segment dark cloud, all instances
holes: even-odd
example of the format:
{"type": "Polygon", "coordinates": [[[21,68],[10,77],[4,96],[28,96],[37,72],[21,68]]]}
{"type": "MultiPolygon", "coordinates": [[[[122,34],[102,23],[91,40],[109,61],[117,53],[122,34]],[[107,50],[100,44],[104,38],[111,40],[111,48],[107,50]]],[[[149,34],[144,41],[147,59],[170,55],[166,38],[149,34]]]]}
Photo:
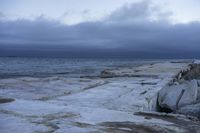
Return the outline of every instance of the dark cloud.
{"type": "Polygon", "coordinates": [[[125,5],[112,13],[109,17],[108,15],[108,20],[112,22],[132,22],[143,21],[148,20],[148,16],[149,17],[151,13],[150,8],[151,10],[150,6],[150,2],[148,1],[142,1],[144,2],[129,5],[125,5]]]}
{"type": "Polygon", "coordinates": [[[53,20],[46,19],[42,16],[34,20],[34,21],[23,19],[12,21],[0,21],[0,56],[31,56],[78,57],[122,57],[145,58],[196,58],[200,57],[200,23],[196,22],[185,24],[179,24],[173,25],[169,23],[168,18],[170,13],[166,12],[162,12],[159,8],[154,7],[148,2],[145,1],[140,3],[124,6],[115,11],[103,20],[96,22],[87,22],[74,25],[66,25],[53,20]],[[160,17],[156,21],[151,19],[153,17],[160,17]]]}
{"type": "Polygon", "coordinates": [[[156,20],[168,22],[169,17],[172,15],[172,12],[166,11],[163,10],[160,6],[152,4],[152,2],[151,0],[145,1],[145,0],[141,2],[128,5],[125,5],[113,12],[108,16],[106,20],[109,22],[118,23],[143,23],[156,20]]]}

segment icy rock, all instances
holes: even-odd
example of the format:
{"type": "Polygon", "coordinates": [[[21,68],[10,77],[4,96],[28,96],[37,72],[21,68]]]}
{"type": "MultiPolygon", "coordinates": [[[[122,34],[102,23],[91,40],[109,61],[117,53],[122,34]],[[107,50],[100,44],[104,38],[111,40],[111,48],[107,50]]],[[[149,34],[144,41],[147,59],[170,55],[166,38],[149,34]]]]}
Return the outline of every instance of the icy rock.
{"type": "Polygon", "coordinates": [[[185,73],[184,74],[183,78],[186,80],[199,79],[200,79],[200,64],[191,64],[190,67],[191,67],[190,71],[188,71],[185,73]]]}
{"type": "Polygon", "coordinates": [[[182,114],[194,116],[200,118],[200,103],[196,103],[198,104],[189,105],[182,107],[178,110],[179,111],[177,112],[182,114]]]}
{"type": "Polygon", "coordinates": [[[176,106],[177,102],[178,102],[178,107],[182,107],[182,106],[195,103],[197,100],[197,92],[198,88],[196,79],[189,82],[190,83],[177,85],[167,86],[165,87],[159,91],[158,100],[159,105],[160,107],[170,109],[174,111],[176,110],[176,106]],[[180,98],[180,99],[179,103],[178,100],[179,100],[179,96],[180,98]],[[181,92],[182,94],[181,98],[180,95],[181,95],[181,92]],[[183,92],[184,89],[184,94],[183,92]]]}
{"type": "Polygon", "coordinates": [[[115,76],[115,74],[114,73],[107,70],[103,70],[105,71],[102,71],[100,77],[103,78],[111,78],[115,76]]]}

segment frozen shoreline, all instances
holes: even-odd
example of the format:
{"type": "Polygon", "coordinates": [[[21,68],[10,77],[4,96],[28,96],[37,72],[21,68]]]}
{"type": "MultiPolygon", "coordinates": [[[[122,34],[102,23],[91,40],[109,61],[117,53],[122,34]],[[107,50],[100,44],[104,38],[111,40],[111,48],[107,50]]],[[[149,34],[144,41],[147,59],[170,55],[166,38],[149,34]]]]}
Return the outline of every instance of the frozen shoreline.
{"type": "Polygon", "coordinates": [[[5,133],[14,132],[18,133],[25,132],[56,132],[60,133],[69,132],[75,133],[100,132],[120,132],[124,133],[140,131],[141,132],[158,132],[162,131],[169,132],[198,132],[200,129],[200,125],[198,121],[188,119],[187,117],[176,115],[172,117],[166,118],[166,114],[162,114],[136,113],[142,111],[150,111],[155,110],[154,108],[155,99],[157,92],[173,79],[181,70],[187,69],[190,62],[173,62],[168,61],[164,62],[151,63],[135,67],[136,66],[107,70],[107,74],[111,74],[111,77],[95,78],[65,78],[61,77],[41,78],[35,78],[25,77],[9,79],[0,79],[0,96],[3,97],[13,98],[15,101],[0,104],[0,129],[5,133]],[[184,127],[181,121],[189,126],[184,127]]]}

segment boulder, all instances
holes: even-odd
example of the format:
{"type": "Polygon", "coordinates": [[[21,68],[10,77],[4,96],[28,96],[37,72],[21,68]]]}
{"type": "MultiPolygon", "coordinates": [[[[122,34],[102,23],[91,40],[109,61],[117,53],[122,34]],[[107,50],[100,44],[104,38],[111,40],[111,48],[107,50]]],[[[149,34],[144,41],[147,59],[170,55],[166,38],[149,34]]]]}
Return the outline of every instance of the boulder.
{"type": "Polygon", "coordinates": [[[182,84],[177,85],[167,86],[162,89],[158,92],[158,103],[161,108],[164,108],[169,109],[173,111],[176,111],[177,108],[182,107],[186,105],[192,104],[196,102],[197,102],[197,97],[198,87],[197,82],[196,80],[192,80],[192,81],[182,84]]]}
{"type": "Polygon", "coordinates": [[[198,117],[200,120],[200,103],[196,103],[198,104],[188,105],[180,108],[177,112],[182,114],[187,115],[198,117]]]}

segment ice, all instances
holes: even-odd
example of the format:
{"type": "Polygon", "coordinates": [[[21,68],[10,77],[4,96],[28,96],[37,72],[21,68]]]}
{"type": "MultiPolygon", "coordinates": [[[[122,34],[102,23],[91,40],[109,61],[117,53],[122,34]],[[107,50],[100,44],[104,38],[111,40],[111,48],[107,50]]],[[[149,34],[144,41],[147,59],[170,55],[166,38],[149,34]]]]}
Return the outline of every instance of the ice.
{"type": "MultiPolygon", "coordinates": [[[[137,115],[136,112],[141,111],[152,111],[158,91],[170,81],[181,69],[187,69],[189,62],[176,63],[168,61],[162,62],[158,62],[149,63],[138,66],[128,66],[109,69],[112,72],[119,76],[108,78],[101,78],[100,76],[88,77],[86,76],[82,78],[78,77],[50,76],[52,77],[22,77],[2,79],[0,81],[0,96],[2,97],[15,99],[15,101],[0,104],[0,113],[1,131],[8,132],[12,132],[15,130],[16,133],[27,132],[53,132],[62,133],[69,132],[73,133],[102,132],[121,132],[119,131],[128,132],[144,129],[146,131],[151,130],[157,132],[162,131],[171,131],[178,132],[190,131],[190,127],[185,127],[179,123],[179,118],[173,117],[175,118],[165,119],[167,115],[153,115],[149,114],[137,115]]],[[[193,124],[196,132],[200,127],[189,120],[185,121],[186,124],[193,124]]]]}
{"type": "Polygon", "coordinates": [[[38,125],[30,122],[25,119],[27,118],[22,118],[6,114],[1,113],[0,116],[0,132],[3,133],[25,133],[42,132],[46,132],[50,130],[45,126],[43,125],[38,125]]]}

